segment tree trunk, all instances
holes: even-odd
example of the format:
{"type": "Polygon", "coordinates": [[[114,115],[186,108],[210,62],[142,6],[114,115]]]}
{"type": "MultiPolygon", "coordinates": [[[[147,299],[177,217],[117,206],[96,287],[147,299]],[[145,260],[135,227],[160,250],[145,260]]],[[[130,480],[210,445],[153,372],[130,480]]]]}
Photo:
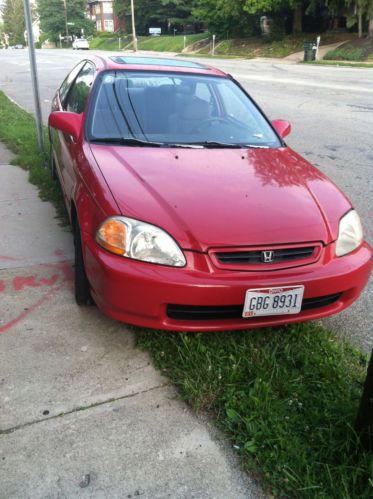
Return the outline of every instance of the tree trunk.
{"type": "Polygon", "coordinates": [[[295,7],[293,19],[293,33],[298,33],[302,32],[302,3],[299,3],[295,5],[295,7]]]}
{"type": "Polygon", "coordinates": [[[362,24],[362,14],[360,13],[358,13],[358,37],[361,38],[363,37],[362,24]]]}
{"type": "Polygon", "coordinates": [[[373,38],[373,16],[371,16],[369,21],[368,32],[368,38],[373,38]]]}

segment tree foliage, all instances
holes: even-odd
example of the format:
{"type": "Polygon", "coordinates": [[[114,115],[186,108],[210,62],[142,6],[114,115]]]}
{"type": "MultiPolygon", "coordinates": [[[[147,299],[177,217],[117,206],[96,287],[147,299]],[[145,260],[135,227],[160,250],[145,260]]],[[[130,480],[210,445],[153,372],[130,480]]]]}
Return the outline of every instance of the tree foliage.
{"type": "MultiPolygon", "coordinates": [[[[162,27],[162,33],[169,31],[173,33],[172,27],[192,23],[194,19],[191,14],[192,10],[192,2],[187,0],[136,0],[135,11],[136,27],[138,34],[147,34],[149,26],[162,27]]],[[[130,4],[130,0],[114,0],[114,9],[120,19],[124,19],[131,14],[130,4]]]]}
{"type": "MultiPolygon", "coordinates": [[[[56,42],[59,38],[59,34],[64,36],[66,33],[64,4],[63,0],[38,0],[37,8],[40,19],[40,26],[42,31],[52,40],[56,42]]],[[[69,35],[73,35],[80,36],[82,28],[86,36],[93,33],[95,29],[94,24],[85,16],[87,6],[86,0],[66,0],[67,22],[69,23],[67,28],[69,35]]]]}
{"type": "Polygon", "coordinates": [[[9,45],[21,44],[25,43],[24,35],[25,27],[24,15],[23,0],[6,0],[1,9],[3,18],[3,29],[5,34],[9,35],[9,45]]]}
{"type": "Polygon", "coordinates": [[[207,24],[210,30],[219,35],[230,37],[243,35],[250,36],[255,34],[259,29],[259,17],[251,14],[256,14],[256,11],[250,12],[244,8],[249,0],[235,0],[233,3],[232,0],[195,0],[195,6],[192,13],[200,20],[207,24]]]}

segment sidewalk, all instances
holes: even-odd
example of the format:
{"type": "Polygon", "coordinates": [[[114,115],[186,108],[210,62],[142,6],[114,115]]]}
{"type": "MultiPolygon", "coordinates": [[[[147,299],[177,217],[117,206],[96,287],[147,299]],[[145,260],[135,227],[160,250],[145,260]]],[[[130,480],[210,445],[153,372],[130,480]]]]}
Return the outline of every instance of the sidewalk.
{"type": "Polygon", "coordinates": [[[12,156],[0,145],[0,212],[2,232],[0,245],[0,498],[38,497],[153,498],[262,498],[260,490],[247,476],[239,471],[239,463],[230,443],[208,424],[197,418],[177,396],[175,390],[153,367],[146,353],[135,348],[134,334],[123,325],[107,318],[93,307],[84,309],[75,305],[72,290],[72,267],[73,249],[70,231],[58,225],[53,206],[39,199],[35,188],[28,183],[26,171],[8,164],[12,156]]]}

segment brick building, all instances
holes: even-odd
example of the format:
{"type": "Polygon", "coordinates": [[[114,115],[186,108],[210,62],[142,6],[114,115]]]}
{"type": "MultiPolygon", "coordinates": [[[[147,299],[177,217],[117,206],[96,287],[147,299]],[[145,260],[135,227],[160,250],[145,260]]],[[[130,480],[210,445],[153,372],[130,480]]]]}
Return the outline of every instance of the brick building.
{"type": "Polygon", "coordinates": [[[122,24],[115,13],[113,7],[113,0],[88,0],[88,4],[89,14],[90,19],[95,22],[97,31],[108,32],[115,32],[122,28],[123,28],[122,24]]]}

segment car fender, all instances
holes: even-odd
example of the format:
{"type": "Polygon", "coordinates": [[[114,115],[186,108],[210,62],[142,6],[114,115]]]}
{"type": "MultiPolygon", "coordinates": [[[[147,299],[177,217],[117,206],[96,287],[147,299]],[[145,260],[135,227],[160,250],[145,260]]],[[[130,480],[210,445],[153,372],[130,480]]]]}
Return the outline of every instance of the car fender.
{"type": "Polygon", "coordinates": [[[82,233],[83,239],[85,233],[94,237],[97,229],[101,222],[107,217],[120,214],[119,209],[109,188],[90,150],[89,145],[83,142],[77,155],[77,160],[75,166],[76,176],[76,182],[74,186],[71,201],[75,205],[76,214],[82,233]]]}

